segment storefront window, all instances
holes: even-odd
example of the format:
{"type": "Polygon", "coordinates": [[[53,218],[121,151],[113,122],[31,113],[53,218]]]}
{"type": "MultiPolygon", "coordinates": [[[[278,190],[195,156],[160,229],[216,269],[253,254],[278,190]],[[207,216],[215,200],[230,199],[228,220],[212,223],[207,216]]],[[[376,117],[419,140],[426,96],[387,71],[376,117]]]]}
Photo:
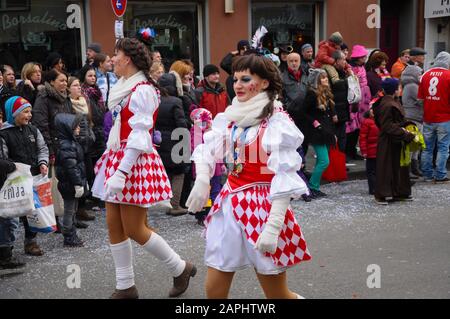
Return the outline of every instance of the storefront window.
{"type": "Polygon", "coordinates": [[[153,2],[149,3],[137,2],[129,2],[125,18],[124,29],[126,35],[134,35],[141,27],[150,27],[155,29],[157,35],[154,42],[150,48],[153,52],[156,50],[160,52],[164,60],[166,67],[170,67],[171,63],[175,60],[189,58],[197,67],[199,64],[199,50],[198,27],[197,18],[198,14],[197,9],[197,4],[182,2],[178,3],[174,2],[153,2]]]}
{"type": "Polygon", "coordinates": [[[315,45],[315,4],[300,4],[296,3],[280,2],[262,3],[254,2],[252,5],[252,33],[253,35],[259,26],[265,26],[269,32],[263,39],[263,46],[272,51],[276,47],[280,45],[289,45],[293,47],[294,51],[299,52],[302,45],[308,43],[315,45]]]}
{"type": "Polygon", "coordinates": [[[81,68],[81,49],[80,28],[67,21],[79,21],[79,17],[74,17],[72,12],[67,13],[67,7],[71,4],[81,4],[77,1],[46,0],[34,1],[27,0],[13,1],[8,1],[0,0],[0,63],[12,65],[15,70],[17,75],[19,75],[22,67],[26,62],[35,61],[44,64],[45,60],[49,53],[55,51],[61,54],[68,72],[73,72],[81,68]]]}

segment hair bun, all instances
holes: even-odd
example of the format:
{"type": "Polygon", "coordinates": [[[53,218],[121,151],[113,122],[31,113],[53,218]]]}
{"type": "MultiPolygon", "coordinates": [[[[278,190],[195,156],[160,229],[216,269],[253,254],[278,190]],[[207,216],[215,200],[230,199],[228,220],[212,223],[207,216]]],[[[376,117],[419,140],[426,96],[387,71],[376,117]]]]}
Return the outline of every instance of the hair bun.
{"type": "Polygon", "coordinates": [[[152,42],[156,35],[156,33],[154,29],[152,28],[146,27],[148,28],[142,28],[138,31],[136,36],[139,40],[148,45],[150,45],[152,42]]]}

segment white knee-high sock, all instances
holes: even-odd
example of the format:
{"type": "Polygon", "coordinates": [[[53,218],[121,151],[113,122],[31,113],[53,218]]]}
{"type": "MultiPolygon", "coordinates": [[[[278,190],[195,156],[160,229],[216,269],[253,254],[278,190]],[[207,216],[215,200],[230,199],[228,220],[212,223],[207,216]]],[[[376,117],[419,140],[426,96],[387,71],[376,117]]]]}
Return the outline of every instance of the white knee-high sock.
{"type": "Polygon", "coordinates": [[[154,232],[152,232],[150,239],[142,246],[143,248],[165,264],[168,268],[173,277],[178,277],[184,271],[186,264],[180,257],[167,243],[163,238],[154,232]]]}
{"type": "Polygon", "coordinates": [[[116,289],[122,290],[127,289],[131,287],[135,284],[134,280],[133,261],[132,251],[132,247],[130,239],[129,239],[117,244],[110,244],[110,248],[112,253],[116,271],[116,289]]]}

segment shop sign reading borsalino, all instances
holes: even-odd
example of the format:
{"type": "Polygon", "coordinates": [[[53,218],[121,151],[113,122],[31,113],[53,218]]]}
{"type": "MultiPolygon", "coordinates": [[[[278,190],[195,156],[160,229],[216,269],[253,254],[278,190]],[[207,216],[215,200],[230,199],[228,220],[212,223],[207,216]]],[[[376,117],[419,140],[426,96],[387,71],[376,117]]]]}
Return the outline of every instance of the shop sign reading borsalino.
{"type": "Polygon", "coordinates": [[[187,32],[188,26],[177,22],[176,18],[173,17],[173,15],[168,15],[167,19],[158,17],[156,17],[153,19],[149,19],[141,21],[138,17],[133,20],[134,27],[136,31],[142,28],[151,27],[156,29],[160,28],[173,28],[178,29],[183,32],[187,32]]]}

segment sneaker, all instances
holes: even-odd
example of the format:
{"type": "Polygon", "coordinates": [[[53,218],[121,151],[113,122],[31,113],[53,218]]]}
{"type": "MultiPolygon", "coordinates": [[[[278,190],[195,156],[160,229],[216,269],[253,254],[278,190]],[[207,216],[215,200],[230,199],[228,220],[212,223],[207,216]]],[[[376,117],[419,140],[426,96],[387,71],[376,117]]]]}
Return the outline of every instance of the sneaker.
{"type": "Polygon", "coordinates": [[[426,182],[434,182],[435,180],[433,178],[423,177],[423,181],[426,182]]]}
{"type": "Polygon", "coordinates": [[[394,196],[393,201],[413,201],[414,199],[411,195],[407,197],[395,197],[394,196]]]}
{"type": "Polygon", "coordinates": [[[319,190],[317,190],[311,189],[311,196],[312,194],[313,198],[318,198],[325,197],[328,195],[324,193],[319,190]]]}
{"type": "Polygon", "coordinates": [[[380,198],[374,197],[375,202],[380,205],[388,205],[388,201],[386,199],[382,198],[380,198]]]}
{"type": "Polygon", "coordinates": [[[446,177],[447,178],[441,179],[435,179],[434,182],[435,184],[439,184],[449,182],[450,180],[450,179],[446,177]]]}
{"type": "Polygon", "coordinates": [[[307,195],[308,194],[304,194],[301,196],[304,201],[307,202],[311,202],[312,200],[311,196],[307,195]]]}
{"type": "Polygon", "coordinates": [[[116,289],[112,295],[111,294],[110,299],[139,299],[139,296],[138,291],[135,285],[132,286],[132,287],[122,290],[116,289]]]}
{"type": "Polygon", "coordinates": [[[21,268],[25,267],[26,263],[16,257],[13,256],[12,251],[12,247],[0,247],[0,269],[12,269],[21,268]]]}
{"type": "Polygon", "coordinates": [[[75,227],[80,229],[84,229],[88,228],[89,225],[85,223],[78,220],[76,220],[74,224],[75,227]]]}

